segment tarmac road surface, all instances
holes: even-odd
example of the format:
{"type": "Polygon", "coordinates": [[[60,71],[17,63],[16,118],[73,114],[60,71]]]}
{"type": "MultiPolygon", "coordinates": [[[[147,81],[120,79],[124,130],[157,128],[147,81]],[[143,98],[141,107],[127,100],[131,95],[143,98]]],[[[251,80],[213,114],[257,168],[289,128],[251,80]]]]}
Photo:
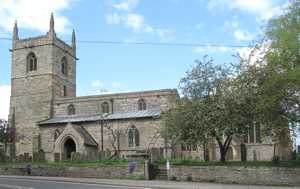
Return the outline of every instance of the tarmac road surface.
{"type": "Polygon", "coordinates": [[[161,181],[153,180],[155,181],[135,180],[99,179],[91,178],[78,178],[56,177],[25,176],[8,176],[0,175],[0,189],[300,189],[300,187],[269,186],[236,185],[224,184],[210,183],[188,182],[161,181]]]}
{"type": "Polygon", "coordinates": [[[118,186],[103,184],[97,184],[79,183],[73,182],[53,181],[38,180],[26,179],[2,178],[0,178],[0,189],[144,189],[144,187],[138,187],[118,186]]]}

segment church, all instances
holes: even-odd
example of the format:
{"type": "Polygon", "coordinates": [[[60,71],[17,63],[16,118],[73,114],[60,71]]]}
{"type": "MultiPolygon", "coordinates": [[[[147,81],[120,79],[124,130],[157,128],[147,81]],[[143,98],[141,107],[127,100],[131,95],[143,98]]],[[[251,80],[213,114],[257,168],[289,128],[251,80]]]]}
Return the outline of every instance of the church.
{"type": "Polygon", "coordinates": [[[158,136],[161,123],[160,117],[162,112],[169,109],[178,94],[176,89],[168,89],[90,96],[76,97],[76,38],[73,30],[71,46],[56,36],[54,25],[54,18],[51,14],[50,29],[46,35],[24,39],[19,39],[17,23],[14,27],[13,34],[12,60],[10,114],[9,119],[15,127],[15,152],[17,156],[26,153],[30,156],[43,150],[46,160],[54,160],[56,153],[57,159],[70,159],[73,152],[85,155],[89,158],[101,151],[111,151],[112,156],[117,150],[121,157],[138,154],[145,155],[150,148],[162,148],[165,142],[158,136]]]}
{"type": "MultiPolygon", "coordinates": [[[[25,156],[33,158],[35,154],[43,153],[45,160],[52,161],[67,160],[79,156],[83,159],[95,160],[104,154],[111,157],[116,156],[124,158],[141,157],[145,158],[151,152],[165,157],[170,154],[166,147],[166,140],[161,136],[160,131],[163,123],[162,114],[175,105],[175,101],[179,96],[176,89],[167,89],[87,96],[76,97],[76,39],[74,30],[72,34],[71,45],[58,38],[55,31],[53,14],[51,15],[49,32],[45,35],[23,39],[19,38],[17,23],[13,28],[12,52],[11,90],[9,123],[15,128],[14,151],[15,156],[25,156]]],[[[255,133],[258,129],[254,129],[247,144],[247,160],[270,160],[274,153],[274,145],[271,140],[262,141],[255,133]]],[[[192,148],[188,146],[182,145],[177,147],[177,152],[184,156],[195,156],[203,158],[203,151],[198,147],[192,148]]],[[[241,143],[237,139],[231,147],[228,158],[234,160],[241,160],[241,143]]],[[[212,143],[209,148],[211,159],[218,159],[218,149],[216,144],[212,143]]]]}

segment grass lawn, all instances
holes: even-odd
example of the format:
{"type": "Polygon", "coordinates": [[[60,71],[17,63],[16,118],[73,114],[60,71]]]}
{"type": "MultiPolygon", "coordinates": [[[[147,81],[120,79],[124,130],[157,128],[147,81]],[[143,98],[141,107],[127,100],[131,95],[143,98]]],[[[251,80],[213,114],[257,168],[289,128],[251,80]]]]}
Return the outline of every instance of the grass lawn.
{"type": "MultiPolygon", "coordinates": [[[[248,161],[244,162],[240,161],[229,161],[225,162],[215,161],[208,161],[208,162],[200,160],[194,159],[171,159],[170,162],[173,165],[177,165],[196,166],[234,166],[253,167],[288,167],[292,168],[296,167],[300,168],[300,160],[280,161],[276,162],[270,161],[248,161]]],[[[156,162],[157,164],[162,165],[166,163],[166,162],[165,158],[156,162]]]]}
{"type": "MultiPolygon", "coordinates": [[[[173,159],[169,160],[172,165],[197,166],[231,166],[254,167],[283,167],[296,168],[300,168],[300,160],[280,161],[276,162],[270,161],[248,161],[244,162],[240,161],[229,161],[225,162],[215,161],[209,161],[207,162],[202,160],[194,159],[173,159]]],[[[109,166],[113,165],[114,166],[127,166],[130,161],[123,159],[118,160],[114,160],[92,161],[73,161],[51,162],[0,162],[0,167],[24,167],[28,164],[30,164],[34,167],[71,167],[69,166],[78,167],[90,167],[109,166]]],[[[160,165],[166,165],[166,159],[162,159],[154,162],[154,163],[160,165]]],[[[144,163],[143,161],[139,163],[144,163]]]]}
{"type": "Polygon", "coordinates": [[[91,167],[106,166],[110,165],[121,166],[127,166],[129,162],[126,160],[122,159],[120,160],[113,160],[93,161],[71,161],[51,162],[0,162],[0,167],[24,167],[28,164],[30,164],[35,167],[67,167],[71,166],[78,167],[91,167]]]}

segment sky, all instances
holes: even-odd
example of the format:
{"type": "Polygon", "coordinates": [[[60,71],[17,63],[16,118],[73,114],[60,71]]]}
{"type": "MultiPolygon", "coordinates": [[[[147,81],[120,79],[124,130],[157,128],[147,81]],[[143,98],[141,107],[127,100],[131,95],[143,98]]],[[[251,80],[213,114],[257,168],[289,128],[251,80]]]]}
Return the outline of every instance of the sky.
{"type": "MultiPolygon", "coordinates": [[[[249,50],[248,46],[252,45],[263,36],[264,27],[269,19],[282,14],[283,8],[287,6],[288,1],[279,0],[138,0],[0,0],[0,38],[11,38],[13,25],[16,19],[18,24],[20,38],[26,38],[47,33],[51,11],[54,13],[56,31],[59,38],[70,42],[72,29],[75,29],[77,40],[77,55],[79,59],[77,63],[77,96],[122,92],[171,88],[178,88],[179,81],[192,66],[197,59],[201,59],[206,54],[214,58],[217,64],[227,64],[236,60],[232,55],[239,53],[245,56],[249,50]],[[165,46],[118,44],[85,43],[79,41],[116,41],[126,43],[142,42],[165,43],[206,44],[201,46],[165,46]],[[246,46],[244,47],[232,48],[228,46],[246,46]],[[208,45],[217,43],[218,47],[208,45]]],[[[11,57],[10,50],[12,41],[0,39],[0,118],[7,119],[9,104],[10,89],[11,57]]]]}

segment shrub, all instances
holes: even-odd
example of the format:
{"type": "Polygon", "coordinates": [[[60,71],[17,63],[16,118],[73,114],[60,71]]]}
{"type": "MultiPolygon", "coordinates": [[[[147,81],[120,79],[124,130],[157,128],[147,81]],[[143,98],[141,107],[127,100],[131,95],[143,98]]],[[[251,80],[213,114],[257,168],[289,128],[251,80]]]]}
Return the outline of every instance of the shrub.
{"type": "Polygon", "coordinates": [[[273,156],[272,160],[273,164],[278,164],[280,159],[280,157],[276,155],[274,156],[273,156]]]}

